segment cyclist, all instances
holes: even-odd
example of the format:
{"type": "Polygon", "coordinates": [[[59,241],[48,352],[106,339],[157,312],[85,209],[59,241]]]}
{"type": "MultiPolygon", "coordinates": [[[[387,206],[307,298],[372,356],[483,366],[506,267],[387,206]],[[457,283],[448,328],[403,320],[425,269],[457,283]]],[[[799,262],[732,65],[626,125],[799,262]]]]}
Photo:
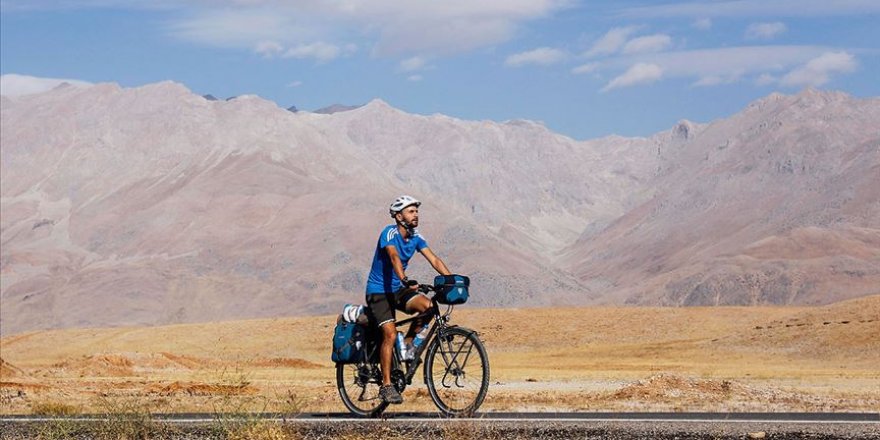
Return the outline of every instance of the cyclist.
{"type": "MultiPolygon", "coordinates": [[[[380,364],[383,376],[383,384],[380,390],[380,397],[388,403],[397,404],[404,402],[401,396],[391,382],[391,369],[393,346],[396,340],[396,309],[409,314],[426,312],[431,306],[431,299],[418,291],[418,282],[408,279],[405,272],[409,261],[416,251],[421,253],[436,271],[442,275],[451,274],[442,260],[431,251],[426,241],[417,231],[419,220],[419,207],[422,203],[409,195],[401,195],[390,206],[389,212],[395,223],[385,227],[380,234],[377,244],[366,286],[366,303],[371,314],[381,333],[380,364]]],[[[417,319],[410,327],[405,337],[405,342],[409,345],[417,333],[428,323],[417,319]]]]}

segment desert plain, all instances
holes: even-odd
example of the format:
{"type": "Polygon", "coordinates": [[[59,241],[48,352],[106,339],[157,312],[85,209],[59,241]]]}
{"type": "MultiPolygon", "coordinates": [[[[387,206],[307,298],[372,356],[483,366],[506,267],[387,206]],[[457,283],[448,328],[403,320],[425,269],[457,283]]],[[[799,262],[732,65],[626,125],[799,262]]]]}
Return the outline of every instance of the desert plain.
{"type": "MultiPolygon", "coordinates": [[[[481,411],[880,411],[880,294],[824,306],[722,307],[598,307],[493,309],[462,306],[453,311],[452,323],[478,330],[487,348],[491,365],[490,389],[481,411]]],[[[161,326],[35,331],[4,336],[0,341],[2,376],[0,383],[0,414],[95,413],[135,409],[152,413],[193,412],[219,413],[269,411],[287,413],[345,411],[335,387],[335,369],[329,355],[335,316],[317,316],[161,326]]],[[[404,394],[405,403],[394,411],[429,411],[434,408],[419,375],[404,394]]]]}

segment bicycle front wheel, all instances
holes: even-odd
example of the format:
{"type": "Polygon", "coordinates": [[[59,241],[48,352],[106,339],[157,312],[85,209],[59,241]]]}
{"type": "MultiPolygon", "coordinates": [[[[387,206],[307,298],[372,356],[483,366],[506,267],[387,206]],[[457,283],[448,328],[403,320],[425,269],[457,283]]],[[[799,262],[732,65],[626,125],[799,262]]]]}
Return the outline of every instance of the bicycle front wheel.
{"type": "Polygon", "coordinates": [[[475,331],[459,327],[453,327],[444,330],[436,336],[429,347],[425,362],[425,376],[429,393],[436,406],[446,415],[452,417],[472,415],[482,403],[488,391],[489,379],[489,366],[487,353],[475,331]]]}
{"type": "Polygon", "coordinates": [[[381,373],[378,364],[362,363],[356,364],[337,364],[337,385],[341,399],[351,413],[365,417],[375,417],[380,415],[388,405],[379,394],[379,390],[382,383],[381,373]]]}

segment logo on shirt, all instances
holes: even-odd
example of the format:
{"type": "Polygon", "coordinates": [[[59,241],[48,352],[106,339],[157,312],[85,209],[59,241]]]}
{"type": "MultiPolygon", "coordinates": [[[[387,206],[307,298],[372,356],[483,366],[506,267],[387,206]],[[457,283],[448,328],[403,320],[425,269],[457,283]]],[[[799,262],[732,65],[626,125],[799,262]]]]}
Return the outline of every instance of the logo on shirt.
{"type": "Polygon", "coordinates": [[[393,229],[389,229],[389,230],[386,235],[386,241],[390,241],[400,232],[395,228],[393,229]]]}

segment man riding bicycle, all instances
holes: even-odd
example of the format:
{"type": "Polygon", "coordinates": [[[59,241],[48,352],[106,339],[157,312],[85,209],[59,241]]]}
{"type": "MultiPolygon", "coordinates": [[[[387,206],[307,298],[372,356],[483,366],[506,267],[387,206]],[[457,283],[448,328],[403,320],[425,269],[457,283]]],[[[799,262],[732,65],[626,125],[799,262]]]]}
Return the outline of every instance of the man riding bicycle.
{"type": "MultiPolygon", "coordinates": [[[[393,348],[396,338],[396,309],[409,314],[426,312],[431,306],[431,299],[418,291],[418,282],[407,278],[405,271],[412,256],[417,252],[421,253],[438,273],[442,275],[452,274],[441,259],[432,252],[424,238],[417,232],[420,202],[407,194],[399,197],[390,205],[389,213],[396,223],[386,226],[380,233],[366,287],[366,300],[368,310],[381,332],[380,364],[384,381],[379,394],[385,402],[396,404],[404,402],[401,395],[391,383],[391,371],[393,348]]],[[[428,323],[417,319],[410,327],[404,339],[407,345],[411,344],[414,337],[428,323]]]]}

